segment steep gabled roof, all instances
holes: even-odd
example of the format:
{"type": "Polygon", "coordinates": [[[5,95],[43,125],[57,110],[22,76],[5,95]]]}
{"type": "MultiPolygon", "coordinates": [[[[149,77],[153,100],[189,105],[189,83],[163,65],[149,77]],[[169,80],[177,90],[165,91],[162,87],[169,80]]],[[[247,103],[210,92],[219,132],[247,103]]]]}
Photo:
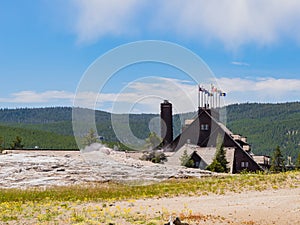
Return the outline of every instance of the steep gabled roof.
{"type": "MultiPolygon", "coordinates": [[[[225,148],[233,148],[239,156],[243,156],[243,158],[247,158],[254,166],[256,168],[260,170],[261,168],[248,153],[244,151],[242,146],[232,137],[232,132],[225,126],[216,120],[211,114],[211,110],[203,109],[199,109],[198,115],[190,125],[184,129],[182,133],[175,138],[167,147],[170,150],[175,152],[182,148],[184,145],[189,144],[201,147],[200,149],[205,148],[213,148],[215,149],[218,137],[220,134],[223,139],[223,144],[225,148]],[[201,130],[201,124],[205,124],[209,125],[209,130],[201,130]]],[[[205,150],[201,150],[198,155],[205,158],[205,150]]],[[[214,155],[213,152],[209,152],[210,155],[214,155]]],[[[234,159],[231,159],[233,164],[234,159]]],[[[234,173],[234,167],[232,171],[234,173]]]]}
{"type": "MultiPolygon", "coordinates": [[[[171,165],[180,165],[181,163],[180,159],[181,157],[184,153],[185,150],[189,156],[190,156],[195,153],[201,158],[201,160],[200,169],[204,169],[209,165],[211,164],[215,156],[216,152],[216,148],[214,147],[200,147],[196,145],[186,144],[185,145],[181,147],[178,151],[174,152],[174,154],[169,157],[167,162],[166,163],[166,164],[171,165]]],[[[230,172],[232,173],[233,172],[234,160],[234,156],[235,148],[225,148],[226,154],[226,160],[228,161],[227,168],[228,166],[230,172]]]]}

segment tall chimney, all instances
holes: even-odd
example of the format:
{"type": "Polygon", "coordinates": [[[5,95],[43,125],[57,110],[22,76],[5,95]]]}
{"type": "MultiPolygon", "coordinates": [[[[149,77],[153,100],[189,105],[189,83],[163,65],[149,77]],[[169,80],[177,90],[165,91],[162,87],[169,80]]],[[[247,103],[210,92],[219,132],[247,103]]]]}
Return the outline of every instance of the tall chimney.
{"type": "Polygon", "coordinates": [[[163,146],[165,146],[169,144],[173,141],[173,130],[172,111],[172,105],[168,100],[164,100],[163,104],[162,102],[161,105],[161,135],[163,139],[163,146]]]}

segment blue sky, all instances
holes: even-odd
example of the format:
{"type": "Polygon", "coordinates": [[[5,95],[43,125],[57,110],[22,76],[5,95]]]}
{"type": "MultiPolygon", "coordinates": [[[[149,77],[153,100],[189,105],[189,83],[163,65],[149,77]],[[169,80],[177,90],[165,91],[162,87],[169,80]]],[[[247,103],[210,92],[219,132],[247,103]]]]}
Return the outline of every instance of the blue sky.
{"type": "MultiPolygon", "coordinates": [[[[146,0],[112,0],[108,1],[84,0],[30,0],[26,1],[16,0],[0,0],[0,108],[60,106],[72,106],[77,87],[87,68],[100,56],[112,49],[130,42],[146,40],[159,40],[173,42],[190,50],[202,58],[214,73],[216,85],[228,93],[224,104],[248,102],[276,102],[299,101],[300,91],[300,3],[296,0],[281,1],[277,0],[234,0],[212,1],[193,0],[189,1],[179,0],[170,1],[146,0]]],[[[133,99],[145,90],[145,86],[162,98],[176,96],[176,89],[168,88],[168,84],[172,81],[178,87],[184,88],[192,97],[192,101],[197,102],[197,85],[185,74],[167,65],[146,63],[127,67],[112,77],[101,92],[96,107],[103,110],[112,110],[115,100],[132,105],[132,112],[158,112],[157,102],[162,99],[145,99],[136,104],[133,99]]],[[[195,107],[187,106],[181,110],[179,106],[177,111],[190,111],[195,107]]],[[[178,106],[184,102],[184,98],[179,98],[178,106]]]]}

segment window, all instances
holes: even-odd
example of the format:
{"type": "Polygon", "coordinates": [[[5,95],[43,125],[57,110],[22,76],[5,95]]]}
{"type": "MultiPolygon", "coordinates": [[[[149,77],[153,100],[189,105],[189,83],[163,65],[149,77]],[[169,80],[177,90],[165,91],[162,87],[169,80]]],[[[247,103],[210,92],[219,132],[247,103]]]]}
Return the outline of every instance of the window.
{"type": "Polygon", "coordinates": [[[249,164],[248,162],[241,162],[241,167],[244,168],[248,168],[249,164]]]}
{"type": "Polygon", "coordinates": [[[207,124],[201,124],[200,128],[202,129],[200,130],[209,130],[209,125],[207,124]]]}

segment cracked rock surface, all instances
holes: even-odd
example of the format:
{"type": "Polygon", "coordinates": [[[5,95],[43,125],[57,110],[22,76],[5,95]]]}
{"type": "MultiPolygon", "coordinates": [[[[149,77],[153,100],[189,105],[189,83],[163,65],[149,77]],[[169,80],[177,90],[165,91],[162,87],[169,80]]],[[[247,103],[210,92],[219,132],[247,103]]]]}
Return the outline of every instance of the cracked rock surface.
{"type": "Polygon", "coordinates": [[[86,183],[110,181],[127,182],[135,184],[140,184],[158,181],[171,178],[196,177],[209,176],[213,175],[210,172],[197,169],[190,169],[178,166],[172,166],[161,164],[156,164],[132,158],[125,152],[114,151],[108,148],[103,147],[92,151],[88,150],[79,152],[53,151],[14,151],[0,155],[0,188],[23,188],[34,187],[61,186],[86,183]]]}

